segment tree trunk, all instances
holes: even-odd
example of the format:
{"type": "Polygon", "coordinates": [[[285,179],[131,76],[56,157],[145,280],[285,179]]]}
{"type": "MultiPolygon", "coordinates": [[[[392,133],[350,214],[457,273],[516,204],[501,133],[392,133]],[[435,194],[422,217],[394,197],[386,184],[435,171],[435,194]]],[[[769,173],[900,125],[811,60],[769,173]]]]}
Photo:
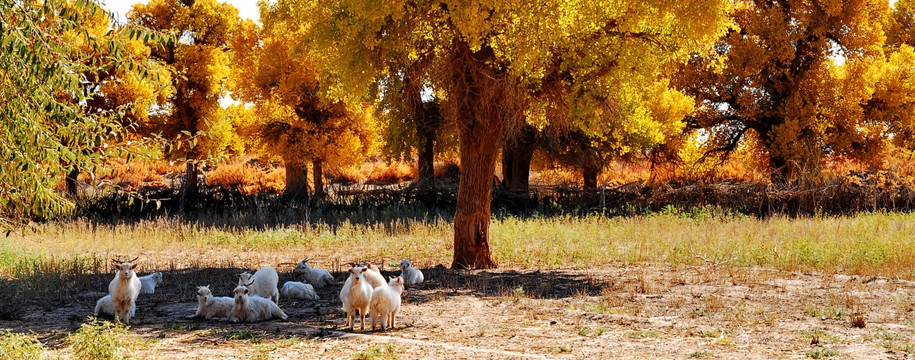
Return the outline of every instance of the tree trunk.
{"type": "Polygon", "coordinates": [[[772,184],[781,185],[786,185],[790,180],[791,174],[791,170],[788,162],[785,158],[778,156],[773,156],[770,154],[769,158],[771,167],[770,180],[772,184]]]}
{"type": "Polygon", "coordinates": [[[435,134],[432,129],[424,129],[419,132],[423,142],[418,152],[418,172],[416,181],[419,185],[420,189],[425,190],[430,189],[434,187],[434,140],[435,134]]]}
{"type": "Polygon", "coordinates": [[[197,196],[199,192],[198,173],[198,165],[196,161],[190,160],[186,162],[186,179],[183,200],[181,207],[182,210],[189,206],[193,207],[195,205],[197,196]]]}
{"type": "Polygon", "coordinates": [[[325,195],[324,190],[323,165],[323,160],[313,160],[313,166],[314,188],[314,195],[319,198],[323,197],[325,195]]]}
{"type": "Polygon", "coordinates": [[[473,53],[467,43],[455,38],[456,45],[452,55],[449,73],[450,78],[449,101],[452,115],[458,127],[461,171],[455,219],[453,268],[467,268],[484,269],[497,267],[489,247],[489,230],[493,179],[500,141],[505,122],[516,118],[507,75],[492,66],[495,54],[487,45],[473,53]]]}
{"type": "Polygon", "coordinates": [[[284,162],[286,170],[286,185],[285,194],[292,196],[307,196],[307,170],[299,161],[291,159],[284,159],[284,162]]]}
{"type": "Polygon", "coordinates": [[[585,164],[582,168],[582,172],[584,187],[587,189],[593,189],[597,187],[597,178],[600,172],[599,167],[594,166],[585,164]]]}
{"type": "Polygon", "coordinates": [[[472,268],[481,269],[498,267],[491,255],[489,244],[489,232],[493,176],[497,154],[499,133],[490,131],[483,126],[477,125],[459,133],[461,171],[456,212],[454,220],[455,228],[453,268],[472,268]]]}
{"type": "Polygon", "coordinates": [[[71,196],[76,197],[78,190],[78,177],[80,173],[80,169],[74,166],[69,172],[66,177],[65,180],[67,193],[71,196]]]}
{"type": "Polygon", "coordinates": [[[527,192],[529,189],[530,167],[533,155],[536,148],[536,131],[531,125],[526,125],[522,127],[521,133],[512,140],[506,141],[503,147],[503,157],[502,161],[503,171],[503,183],[506,188],[510,190],[527,192]]]}

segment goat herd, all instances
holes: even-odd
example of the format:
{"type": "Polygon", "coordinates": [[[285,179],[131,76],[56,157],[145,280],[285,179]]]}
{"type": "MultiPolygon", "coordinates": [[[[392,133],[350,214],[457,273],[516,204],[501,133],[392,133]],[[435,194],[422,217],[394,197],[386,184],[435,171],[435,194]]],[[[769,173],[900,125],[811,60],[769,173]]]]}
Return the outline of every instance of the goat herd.
{"type": "MultiPolygon", "coordinates": [[[[404,286],[421,283],[425,278],[420,270],[411,265],[409,258],[401,261],[401,276],[391,277],[387,283],[378,268],[372,264],[353,264],[339,295],[343,309],[347,314],[347,326],[353,331],[356,312],[360,314],[361,330],[365,330],[366,314],[371,316],[372,330],[376,330],[376,322],[380,322],[381,331],[394,326],[395,318],[400,308],[404,286]]],[[[284,320],[288,317],[277,305],[279,298],[277,271],[271,267],[264,267],[251,274],[246,272],[239,275],[238,285],[234,290],[234,297],[214,297],[208,286],[198,286],[196,295],[198,302],[196,313],[187,317],[234,322],[253,322],[279,318],[284,320]]],[[[118,320],[128,324],[136,309],[136,300],[140,294],[153,294],[158,284],[162,282],[162,273],[158,272],[141,277],[136,276],[134,260],[126,261],[113,260],[117,271],[108,288],[110,293],[97,301],[94,313],[113,316],[118,320]]],[[[328,270],[313,268],[307,264],[310,259],[306,259],[297,264],[292,274],[304,277],[305,282],[288,281],[282,287],[283,297],[314,300],[319,298],[314,288],[338,285],[328,270]]]]}

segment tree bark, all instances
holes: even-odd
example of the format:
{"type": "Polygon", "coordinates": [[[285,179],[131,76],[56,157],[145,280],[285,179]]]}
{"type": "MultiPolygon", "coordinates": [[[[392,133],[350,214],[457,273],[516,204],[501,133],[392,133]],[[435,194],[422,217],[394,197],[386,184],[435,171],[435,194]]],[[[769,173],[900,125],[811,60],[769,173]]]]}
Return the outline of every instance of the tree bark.
{"type": "Polygon", "coordinates": [[[582,172],[584,187],[587,189],[593,189],[597,187],[597,178],[600,172],[600,168],[592,165],[585,164],[582,168],[582,172]]]}
{"type": "Polygon", "coordinates": [[[455,47],[450,59],[449,69],[450,83],[448,106],[458,129],[461,171],[455,219],[453,268],[466,268],[485,269],[497,267],[489,248],[489,232],[493,179],[500,141],[505,123],[516,118],[512,105],[510,87],[507,75],[493,66],[495,56],[493,50],[487,46],[473,52],[465,41],[455,38],[455,47]]]}
{"type": "Polygon", "coordinates": [[[418,172],[416,181],[419,185],[421,189],[430,189],[434,187],[434,144],[435,132],[430,128],[420,129],[420,135],[423,143],[418,152],[418,172]]]}
{"type": "Polygon", "coordinates": [[[323,160],[315,159],[317,160],[313,160],[313,166],[314,188],[314,195],[319,198],[325,195],[324,189],[323,166],[323,160]]]}
{"type": "Polygon", "coordinates": [[[186,179],[184,193],[184,201],[181,207],[183,211],[188,206],[195,206],[197,196],[199,192],[198,171],[199,170],[197,162],[190,160],[186,162],[186,179]]]}
{"type": "Polygon", "coordinates": [[[503,183],[506,188],[510,190],[527,192],[529,190],[530,166],[534,152],[536,148],[536,131],[531,125],[524,125],[521,130],[520,134],[513,139],[505,141],[503,148],[503,157],[502,161],[503,171],[503,183]]]}
{"type": "Polygon", "coordinates": [[[284,159],[284,162],[286,170],[286,185],[285,194],[292,196],[307,196],[307,170],[299,161],[292,159],[284,159]]]}
{"type": "Polygon", "coordinates": [[[80,171],[78,167],[73,167],[66,176],[65,180],[67,193],[71,196],[75,197],[78,192],[78,178],[80,171]]]}

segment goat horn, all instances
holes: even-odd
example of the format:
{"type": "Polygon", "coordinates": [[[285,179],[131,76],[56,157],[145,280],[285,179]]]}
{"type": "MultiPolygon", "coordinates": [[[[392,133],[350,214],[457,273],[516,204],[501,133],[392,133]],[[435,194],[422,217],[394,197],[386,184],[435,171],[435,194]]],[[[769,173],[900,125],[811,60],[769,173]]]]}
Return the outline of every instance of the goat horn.
{"type": "Polygon", "coordinates": [[[140,257],[138,256],[133,259],[127,262],[133,262],[135,261],[140,257]]]}
{"type": "Polygon", "coordinates": [[[245,285],[247,287],[253,284],[254,283],[254,279],[253,278],[250,282],[245,285]]]}
{"type": "Polygon", "coordinates": [[[115,263],[116,263],[120,264],[121,262],[113,258],[111,260],[115,263]]]}

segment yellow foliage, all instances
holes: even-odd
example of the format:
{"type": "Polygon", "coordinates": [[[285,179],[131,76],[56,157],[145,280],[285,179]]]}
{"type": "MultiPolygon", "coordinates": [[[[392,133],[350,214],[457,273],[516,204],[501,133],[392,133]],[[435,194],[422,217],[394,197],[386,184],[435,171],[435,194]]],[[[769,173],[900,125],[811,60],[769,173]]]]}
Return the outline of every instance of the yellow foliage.
{"type": "Polygon", "coordinates": [[[131,23],[161,32],[176,34],[177,40],[148,46],[147,50],[155,63],[175,75],[168,79],[175,90],[160,100],[160,108],[141,125],[147,134],[159,134],[170,141],[165,151],[168,158],[196,160],[218,158],[226,154],[238,153],[241,149],[241,142],[236,136],[230,120],[218,103],[220,97],[225,94],[224,83],[229,74],[228,41],[240,22],[237,9],[230,5],[211,0],[197,0],[189,4],[176,0],[151,0],[148,4],[137,3],[127,17],[131,23]]]}

